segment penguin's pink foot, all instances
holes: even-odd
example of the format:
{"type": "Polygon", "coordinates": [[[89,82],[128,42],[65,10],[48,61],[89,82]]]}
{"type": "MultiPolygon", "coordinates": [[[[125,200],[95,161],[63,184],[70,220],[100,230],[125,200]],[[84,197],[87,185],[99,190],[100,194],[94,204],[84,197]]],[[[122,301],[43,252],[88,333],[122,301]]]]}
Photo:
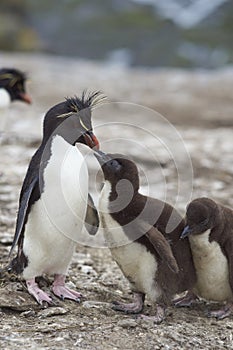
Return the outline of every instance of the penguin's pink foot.
{"type": "Polygon", "coordinates": [[[229,316],[233,313],[233,304],[231,303],[226,304],[223,308],[222,308],[218,310],[214,311],[212,311],[208,312],[208,317],[214,317],[218,319],[219,320],[223,319],[229,316]]]}
{"type": "Polygon", "coordinates": [[[36,300],[41,306],[44,302],[49,304],[53,304],[53,301],[51,297],[39,288],[38,284],[35,282],[35,278],[29,280],[27,280],[26,283],[28,291],[36,300]]]}
{"type": "Polygon", "coordinates": [[[177,307],[189,307],[194,304],[194,303],[198,301],[198,297],[191,291],[188,291],[186,295],[184,297],[178,298],[174,300],[173,301],[173,305],[177,307]]]}
{"type": "Polygon", "coordinates": [[[82,297],[82,294],[73,290],[72,290],[65,286],[65,281],[66,275],[56,274],[54,280],[52,290],[55,295],[62,299],[62,300],[67,299],[75,300],[76,302],[80,302],[80,298],[82,297]]]}
{"type": "Polygon", "coordinates": [[[157,307],[156,314],[153,316],[141,315],[136,318],[139,319],[147,321],[151,321],[156,324],[160,324],[165,318],[166,317],[165,312],[166,308],[165,307],[161,305],[157,305],[157,307]]]}
{"type": "Polygon", "coordinates": [[[127,304],[126,303],[114,302],[113,303],[112,309],[118,311],[120,311],[129,314],[135,314],[141,312],[143,308],[144,303],[145,295],[141,293],[134,293],[134,302],[127,304]]]}

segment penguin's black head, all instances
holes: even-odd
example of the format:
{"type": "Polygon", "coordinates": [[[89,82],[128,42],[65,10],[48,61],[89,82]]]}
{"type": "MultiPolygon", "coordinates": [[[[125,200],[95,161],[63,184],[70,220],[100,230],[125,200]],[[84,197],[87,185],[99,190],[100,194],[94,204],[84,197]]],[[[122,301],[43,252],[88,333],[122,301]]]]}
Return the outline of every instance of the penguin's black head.
{"type": "Polygon", "coordinates": [[[104,99],[103,95],[98,92],[91,94],[87,94],[84,91],[80,99],[79,97],[68,98],[63,102],[56,105],[49,110],[45,116],[44,121],[44,143],[51,137],[58,135],[62,136],[66,141],[73,145],[77,142],[85,144],[91,148],[99,149],[99,144],[97,139],[93,132],[92,128],[91,115],[92,108],[98,103],[104,99]]]}
{"type": "Polygon", "coordinates": [[[95,155],[101,166],[104,176],[105,180],[110,182],[112,186],[116,187],[120,183],[126,188],[124,189],[127,193],[127,185],[134,189],[134,192],[137,192],[139,188],[139,179],[138,170],[136,165],[133,161],[128,159],[125,155],[115,154],[106,154],[100,151],[96,151],[95,155]],[[122,182],[121,180],[127,180],[122,182]]]}
{"type": "Polygon", "coordinates": [[[190,203],[187,207],[186,216],[186,226],[181,234],[181,238],[184,238],[192,233],[194,235],[203,233],[209,229],[212,229],[214,225],[216,216],[218,215],[217,210],[218,206],[214,201],[208,198],[197,198],[190,203]]]}
{"type": "Polygon", "coordinates": [[[4,69],[0,69],[0,88],[4,88],[9,94],[11,99],[11,101],[19,100],[25,102],[29,104],[31,103],[31,99],[30,96],[26,93],[25,89],[26,75],[20,71],[15,69],[2,68],[4,69]]]}

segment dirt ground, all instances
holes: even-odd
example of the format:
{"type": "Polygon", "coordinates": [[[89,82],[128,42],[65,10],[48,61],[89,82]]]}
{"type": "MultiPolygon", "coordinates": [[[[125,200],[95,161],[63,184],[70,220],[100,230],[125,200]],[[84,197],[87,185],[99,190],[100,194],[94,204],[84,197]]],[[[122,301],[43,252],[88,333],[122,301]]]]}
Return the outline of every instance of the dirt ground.
{"type": "MultiPolygon", "coordinates": [[[[109,102],[93,112],[93,124],[103,150],[128,154],[136,161],[140,169],[142,191],[158,198],[165,199],[174,205],[183,213],[189,200],[201,196],[209,196],[233,208],[233,190],[232,186],[233,166],[232,138],[233,80],[233,69],[224,69],[216,71],[201,71],[126,69],[120,67],[68,59],[34,55],[14,55],[0,53],[0,66],[15,66],[27,71],[30,78],[29,91],[34,101],[31,107],[15,102],[8,112],[0,142],[1,167],[0,172],[0,265],[6,266],[13,236],[19,193],[28,163],[41,138],[41,121],[46,110],[68,96],[79,95],[83,89],[100,90],[109,97],[109,102]]],[[[112,259],[108,249],[104,248],[100,232],[91,243],[78,245],[69,270],[68,284],[79,290],[84,296],[80,304],[69,301],[60,301],[54,297],[55,306],[47,308],[40,308],[26,291],[24,283],[14,276],[3,275],[0,280],[0,313],[2,326],[0,330],[0,347],[7,350],[22,349],[105,349],[233,349],[233,317],[220,321],[206,317],[207,311],[219,307],[214,303],[202,301],[190,309],[169,307],[166,321],[159,325],[140,320],[136,317],[115,312],[111,308],[112,300],[127,301],[132,297],[127,282],[112,259]]],[[[100,180],[97,165],[92,157],[88,156],[90,179],[90,190],[97,205],[100,180]]],[[[48,290],[52,280],[51,276],[45,276],[40,282],[44,290],[48,290]]],[[[144,313],[152,315],[154,307],[146,300],[144,313]]]]}

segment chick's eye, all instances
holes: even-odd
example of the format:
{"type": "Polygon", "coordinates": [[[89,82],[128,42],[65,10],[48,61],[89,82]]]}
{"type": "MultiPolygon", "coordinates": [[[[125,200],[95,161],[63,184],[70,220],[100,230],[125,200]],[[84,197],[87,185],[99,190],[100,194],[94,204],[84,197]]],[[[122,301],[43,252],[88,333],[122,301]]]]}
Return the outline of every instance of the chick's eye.
{"type": "Polygon", "coordinates": [[[110,166],[116,170],[119,170],[121,168],[121,164],[117,161],[115,160],[111,160],[110,162],[110,166]]]}

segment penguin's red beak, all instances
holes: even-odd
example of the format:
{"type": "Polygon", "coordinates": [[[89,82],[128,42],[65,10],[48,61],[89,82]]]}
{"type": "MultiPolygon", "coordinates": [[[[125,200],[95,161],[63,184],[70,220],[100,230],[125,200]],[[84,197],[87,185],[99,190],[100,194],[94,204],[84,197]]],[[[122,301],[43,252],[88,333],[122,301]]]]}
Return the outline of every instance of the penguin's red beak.
{"type": "Polygon", "coordinates": [[[30,96],[26,93],[20,93],[19,95],[22,101],[27,102],[25,103],[31,104],[32,102],[32,100],[30,96]]]}
{"type": "Polygon", "coordinates": [[[97,138],[93,133],[89,131],[88,133],[83,134],[83,135],[86,145],[93,149],[98,150],[99,150],[99,142],[97,138]]]}

